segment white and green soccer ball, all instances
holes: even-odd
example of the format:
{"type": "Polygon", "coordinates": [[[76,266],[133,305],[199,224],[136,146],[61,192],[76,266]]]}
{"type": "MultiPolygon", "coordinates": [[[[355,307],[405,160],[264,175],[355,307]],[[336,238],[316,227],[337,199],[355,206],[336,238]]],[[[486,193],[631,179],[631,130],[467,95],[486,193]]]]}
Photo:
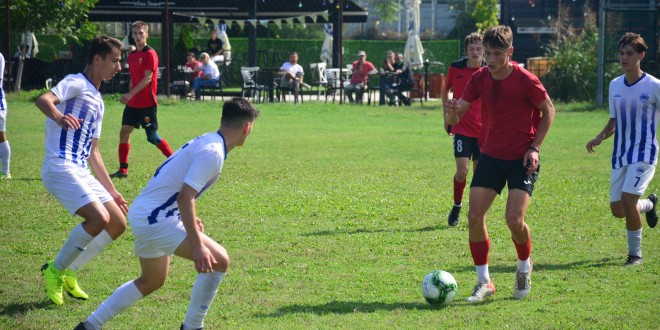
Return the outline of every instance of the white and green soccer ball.
{"type": "Polygon", "coordinates": [[[446,304],[452,301],[456,295],[458,290],[458,286],[453,276],[448,272],[441,270],[435,270],[425,276],[422,285],[422,293],[427,302],[431,304],[446,304]]]}

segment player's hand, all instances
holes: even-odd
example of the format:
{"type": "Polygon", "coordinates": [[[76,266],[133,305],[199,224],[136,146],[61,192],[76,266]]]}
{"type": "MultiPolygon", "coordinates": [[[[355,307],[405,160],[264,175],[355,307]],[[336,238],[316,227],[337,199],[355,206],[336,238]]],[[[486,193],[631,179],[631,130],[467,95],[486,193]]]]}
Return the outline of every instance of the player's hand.
{"type": "Polygon", "coordinates": [[[525,154],[523,158],[523,164],[527,169],[527,173],[528,175],[532,175],[537,170],[539,163],[539,154],[537,151],[529,149],[525,154]]]}
{"type": "Polygon", "coordinates": [[[454,116],[458,117],[459,109],[458,101],[455,99],[450,99],[452,100],[447,100],[447,101],[444,106],[445,114],[445,118],[453,118],[454,116]]]}
{"type": "Polygon", "coordinates": [[[594,148],[602,143],[602,139],[600,137],[596,137],[588,142],[586,146],[586,148],[589,153],[591,153],[595,152],[594,148]]]}
{"type": "Polygon", "coordinates": [[[127,94],[123,94],[120,99],[120,103],[125,104],[127,104],[129,100],[134,96],[129,93],[125,93],[127,94]]]}
{"type": "Polygon", "coordinates": [[[213,255],[208,248],[202,245],[202,246],[198,248],[194,248],[192,252],[192,258],[195,265],[195,269],[199,272],[213,272],[213,265],[218,263],[217,262],[213,255]]]}
{"type": "Polygon", "coordinates": [[[115,190],[116,191],[114,191],[110,193],[113,198],[113,199],[120,209],[124,215],[127,215],[128,209],[128,204],[127,202],[119,192],[115,190]]]}
{"type": "Polygon", "coordinates": [[[196,225],[198,231],[203,233],[204,231],[204,226],[201,220],[202,219],[196,218],[195,217],[196,225]]]}
{"type": "Polygon", "coordinates": [[[76,130],[78,130],[81,126],[82,121],[83,123],[83,118],[77,118],[70,114],[66,114],[57,120],[57,124],[63,128],[65,130],[71,129],[76,130]]]}

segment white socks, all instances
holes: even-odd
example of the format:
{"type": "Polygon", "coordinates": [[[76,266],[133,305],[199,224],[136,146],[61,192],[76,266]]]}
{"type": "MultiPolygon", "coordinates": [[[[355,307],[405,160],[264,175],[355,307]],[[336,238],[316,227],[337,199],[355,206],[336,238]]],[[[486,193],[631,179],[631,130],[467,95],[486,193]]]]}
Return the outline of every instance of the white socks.
{"type": "Polygon", "coordinates": [[[225,277],[226,273],[216,271],[209,273],[199,273],[193,287],[190,303],[183,325],[183,330],[198,329],[202,328],[204,319],[220,284],[225,277]]]}
{"type": "Polygon", "coordinates": [[[635,231],[627,231],[628,253],[629,256],[633,256],[642,257],[641,245],[642,237],[642,229],[635,231]]]}
{"type": "Polygon", "coordinates": [[[116,289],[112,295],[108,298],[89,316],[85,322],[85,328],[89,330],[98,330],[113,317],[121,313],[126,309],[134,304],[143,297],[142,293],[138,289],[133,280],[131,280],[116,289]]]}
{"type": "Polygon", "coordinates": [[[640,213],[645,213],[649,211],[653,208],[653,204],[648,198],[646,199],[639,199],[637,203],[640,213]]]}
{"type": "Polygon", "coordinates": [[[8,141],[6,139],[4,142],[0,143],[0,173],[3,174],[8,174],[10,171],[10,167],[11,149],[8,141]]]}
{"type": "Polygon", "coordinates": [[[91,242],[94,237],[87,233],[80,223],[70,232],[67,240],[54,260],[54,265],[58,270],[62,271],[69,267],[80,254],[84,251],[86,246],[91,242]]]}
{"type": "Polygon", "coordinates": [[[529,272],[531,268],[531,262],[529,257],[528,259],[524,261],[520,260],[517,260],[517,268],[519,272],[525,273],[529,272]]]}
{"type": "Polygon", "coordinates": [[[106,230],[104,230],[96,236],[86,247],[84,251],[74,261],[68,268],[69,270],[76,271],[81,268],[94,258],[99,255],[102,250],[108,245],[113,242],[113,240],[106,230]]]}
{"type": "Polygon", "coordinates": [[[481,283],[489,283],[490,281],[488,266],[488,264],[483,265],[476,266],[475,265],[478,276],[478,281],[481,283]]]}

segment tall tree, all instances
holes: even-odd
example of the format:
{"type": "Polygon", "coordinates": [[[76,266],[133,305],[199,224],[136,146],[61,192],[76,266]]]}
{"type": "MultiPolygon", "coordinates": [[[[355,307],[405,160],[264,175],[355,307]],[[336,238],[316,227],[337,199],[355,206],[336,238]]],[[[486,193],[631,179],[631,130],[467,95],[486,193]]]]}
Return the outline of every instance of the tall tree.
{"type": "MultiPolygon", "coordinates": [[[[96,5],[99,0],[5,0],[0,2],[4,8],[9,4],[10,20],[10,32],[20,34],[28,32],[39,33],[44,33],[48,32],[61,37],[63,43],[70,41],[80,42],[81,39],[91,39],[95,32],[95,26],[91,24],[87,21],[87,12],[96,5]]],[[[17,74],[16,88],[20,90],[20,79],[18,78],[22,73],[22,64],[25,54],[20,55],[19,67],[17,74]]],[[[6,17],[0,14],[0,27],[6,26],[6,17]]]]}
{"type": "Polygon", "coordinates": [[[499,25],[499,18],[498,20],[499,13],[498,9],[499,1],[497,0],[476,0],[474,4],[474,10],[472,16],[475,20],[478,31],[483,33],[486,30],[492,27],[499,25]]]}
{"type": "Polygon", "coordinates": [[[402,6],[405,6],[405,0],[367,0],[367,5],[371,7],[372,6],[374,7],[376,15],[378,15],[383,23],[387,23],[396,21],[399,17],[399,2],[401,2],[402,6]]]}

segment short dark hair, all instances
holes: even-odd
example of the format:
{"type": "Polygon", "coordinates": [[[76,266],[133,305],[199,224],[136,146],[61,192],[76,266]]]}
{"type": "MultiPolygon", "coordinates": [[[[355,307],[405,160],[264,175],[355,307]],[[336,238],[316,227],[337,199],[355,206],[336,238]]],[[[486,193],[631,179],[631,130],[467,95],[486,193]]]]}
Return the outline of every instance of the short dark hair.
{"type": "Polygon", "coordinates": [[[136,21],[132,23],[131,27],[131,31],[135,28],[140,28],[140,29],[144,28],[147,32],[149,31],[149,27],[145,22],[141,21],[136,21]]]}
{"type": "Polygon", "coordinates": [[[476,32],[473,32],[466,36],[464,40],[464,50],[466,54],[468,49],[469,44],[477,42],[483,44],[483,37],[480,33],[476,32]]]}
{"type": "Polygon", "coordinates": [[[108,54],[112,53],[113,49],[117,49],[121,52],[123,50],[123,46],[122,42],[115,38],[104,35],[100,35],[93,39],[91,43],[90,48],[88,53],[87,64],[92,64],[95,55],[99,55],[104,59],[108,54]]]}
{"type": "Polygon", "coordinates": [[[484,46],[488,46],[492,48],[501,49],[507,49],[511,47],[513,43],[513,36],[512,31],[509,26],[499,25],[501,26],[492,27],[484,34],[483,41],[484,46]]]}
{"type": "Polygon", "coordinates": [[[186,57],[191,56],[194,58],[197,56],[192,52],[188,52],[186,55],[186,57]]]}
{"type": "Polygon", "coordinates": [[[222,109],[221,126],[235,128],[241,128],[246,122],[252,122],[258,118],[259,113],[247,99],[239,97],[235,97],[225,102],[222,109]]]}
{"type": "Polygon", "coordinates": [[[624,47],[628,45],[632,46],[635,52],[640,53],[647,51],[648,47],[644,39],[638,33],[628,32],[623,35],[619,41],[618,45],[620,51],[624,47]]]}

